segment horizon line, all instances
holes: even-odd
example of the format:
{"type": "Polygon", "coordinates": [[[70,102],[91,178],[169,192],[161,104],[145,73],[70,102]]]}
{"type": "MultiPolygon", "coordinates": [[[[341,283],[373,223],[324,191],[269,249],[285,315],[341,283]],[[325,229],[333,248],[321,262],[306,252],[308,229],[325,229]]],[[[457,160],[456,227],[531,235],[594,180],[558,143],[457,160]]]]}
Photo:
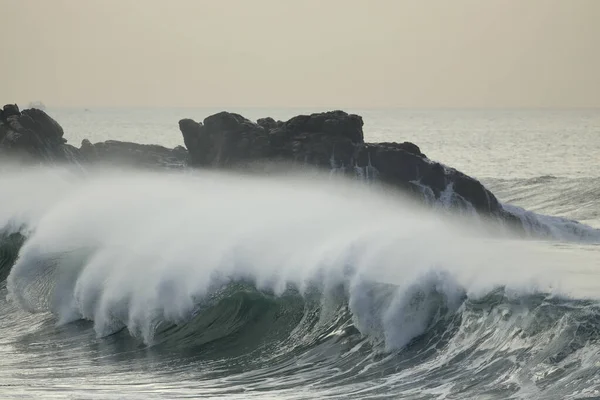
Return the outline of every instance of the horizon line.
{"type": "MultiPolygon", "coordinates": [[[[153,105],[48,105],[41,102],[45,109],[121,109],[183,109],[198,110],[198,109],[227,111],[229,109],[251,109],[296,110],[320,109],[327,111],[351,109],[356,110],[385,110],[422,111],[433,110],[440,111],[467,110],[488,111],[519,110],[538,110],[542,111],[553,110],[600,110],[600,105],[578,106],[354,106],[316,105],[282,106],[254,105],[213,105],[191,106],[167,105],[163,106],[153,105]]],[[[32,102],[25,104],[6,102],[0,104],[17,104],[20,109],[31,108],[32,102]]]]}

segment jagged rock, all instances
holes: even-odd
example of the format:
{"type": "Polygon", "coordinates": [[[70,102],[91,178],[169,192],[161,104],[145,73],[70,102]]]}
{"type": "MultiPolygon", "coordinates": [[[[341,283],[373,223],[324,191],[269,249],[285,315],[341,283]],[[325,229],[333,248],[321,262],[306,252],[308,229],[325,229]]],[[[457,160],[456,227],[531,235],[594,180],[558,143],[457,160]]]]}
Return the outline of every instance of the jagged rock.
{"type": "Polygon", "coordinates": [[[89,153],[93,152],[93,146],[91,142],[87,139],[83,139],[81,144],[80,151],[85,154],[89,154],[89,153]]]}
{"type": "Polygon", "coordinates": [[[226,112],[220,112],[204,119],[204,125],[209,132],[222,132],[241,131],[245,128],[253,128],[255,124],[239,114],[226,112]]]}
{"type": "Polygon", "coordinates": [[[0,151],[4,153],[17,154],[35,159],[74,161],[77,157],[78,150],[71,146],[65,146],[64,131],[59,124],[42,110],[34,109],[27,109],[20,112],[17,105],[4,105],[0,118],[0,151]]]}
{"type": "Polygon", "coordinates": [[[418,193],[420,187],[429,188],[436,199],[451,185],[458,203],[471,204],[479,213],[500,215],[503,209],[496,198],[478,181],[455,170],[429,160],[416,144],[410,142],[396,143],[364,143],[363,122],[360,116],[347,114],[341,110],[316,114],[295,116],[286,122],[278,123],[271,118],[260,119],[256,124],[238,114],[223,112],[207,117],[202,124],[189,119],[181,120],[179,124],[189,153],[191,165],[218,167],[244,165],[249,161],[285,161],[338,170],[354,175],[356,169],[370,168],[376,171],[379,181],[412,193],[418,193]]]}
{"type": "Polygon", "coordinates": [[[357,115],[350,115],[342,111],[332,111],[328,112],[308,115],[302,115],[294,117],[284,123],[283,128],[294,137],[297,135],[320,134],[330,137],[341,137],[346,138],[355,143],[363,143],[363,121],[361,117],[357,115]]]}
{"type": "Polygon", "coordinates": [[[184,119],[179,121],[179,126],[183,135],[184,143],[187,149],[194,149],[194,151],[190,153],[190,162],[194,165],[202,165],[207,157],[207,152],[210,144],[204,134],[204,128],[201,123],[198,123],[190,119],[184,119]]]}
{"type": "Polygon", "coordinates": [[[266,117],[268,118],[262,118],[257,120],[257,124],[262,127],[267,131],[270,131],[283,126],[284,122],[280,121],[276,121],[272,118],[270,117],[266,117]]]}
{"type": "Polygon", "coordinates": [[[45,140],[50,140],[63,143],[67,141],[63,137],[64,133],[63,129],[56,121],[43,111],[38,109],[28,109],[21,112],[21,124],[31,131],[43,133],[45,140]]]}
{"type": "MultiPolygon", "coordinates": [[[[43,111],[38,109],[27,109],[20,112],[17,106],[8,104],[2,109],[0,115],[0,154],[16,157],[20,160],[37,162],[42,161],[50,162],[89,163],[112,163],[117,162],[132,165],[147,167],[167,167],[180,168],[187,164],[188,158],[188,153],[186,149],[180,146],[173,149],[169,149],[162,146],[113,141],[109,141],[93,144],[87,140],[83,140],[80,149],[65,143],[63,128],[56,121],[43,111]]],[[[186,140],[186,145],[194,144],[186,140]]]]}
{"type": "Polygon", "coordinates": [[[5,119],[11,116],[16,115],[20,115],[20,113],[18,105],[14,104],[8,104],[3,107],[3,113],[2,118],[5,119]]]}
{"type": "Polygon", "coordinates": [[[201,123],[186,118],[178,122],[187,150],[181,146],[171,149],[155,145],[145,145],[111,140],[93,144],[85,139],[79,149],[65,143],[63,128],[42,110],[34,109],[20,111],[16,105],[5,105],[0,113],[0,154],[24,152],[34,160],[85,163],[122,163],[145,167],[171,167],[180,168],[188,165],[201,167],[234,168],[257,162],[281,161],[333,170],[342,174],[357,174],[370,179],[374,176],[380,182],[420,197],[440,199],[450,193],[454,198],[453,203],[470,205],[481,214],[492,215],[514,222],[495,197],[479,181],[456,170],[429,160],[415,143],[364,143],[363,121],[360,116],[338,111],[296,116],[285,122],[267,118],[259,119],[256,123],[238,114],[222,112],[209,116],[201,123]]]}
{"type": "Polygon", "coordinates": [[[189,119],[180,120],[179,125],[183,135],[185,144],[190,154],[190,162],[195,165],[204,166],[224,167],[233,165],[244,161],[260,159],[269,156],[269,142],[267,132],[263,127],[237,114],[222,112],[206,118],[202,124],[189,119]]]}
{"type": "Polygon", "coordinates": [[[501,206],[495,196],[482,185],[479,181],[455,170],[452,176],[453,188],[454,192],[458,194],[471,203],[476,210],[483,213],[496,213],[501,210],[501,206]]]}

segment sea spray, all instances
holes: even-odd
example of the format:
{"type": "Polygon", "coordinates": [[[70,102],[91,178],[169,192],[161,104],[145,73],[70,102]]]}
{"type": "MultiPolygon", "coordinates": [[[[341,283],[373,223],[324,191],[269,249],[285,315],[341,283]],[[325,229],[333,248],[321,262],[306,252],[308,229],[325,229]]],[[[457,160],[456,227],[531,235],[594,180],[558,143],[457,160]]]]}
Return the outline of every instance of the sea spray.
{"type": "MultiPolygon", "coordinates": [[[[230,284],[244,281],[259,291],[281,297],[292,288],[302,296],[314,290],[323,294],[342,288],[357,328],[365,335],[383,342],[386,349],[401,348],[426,330],[440,312],[455,313],[467,292],[474,296],[505,284],[526,292],[555,287],[562,279],[566,293],[579,283],[564,281],[558,272],[547,273],[549,267],[563,263],[560,252],[493,236],[461,220],[428,211],[406,199],[342,180],[296,175],[262,177],[203,172],[183,174],[93,170],[85,179],[69,178],[69,170],[27,170],[20,180],[16,175],[7,189],[41,200],[29,203],[31,213],[21,211],[31,232],[8,279],[9,297],[28,311],[52,311],[62,323],[84,318],[93,321],[97,336],[105,336],[126,327],[130,333],[151,344],[159,324],[183,324],[195,317],[208,297],[230,284]],[[525,270],[519,266],[531,259],[531,268],[525,270]]],[[[15,202],[17,209],[24,210],[22,204],[15,202]]]]}

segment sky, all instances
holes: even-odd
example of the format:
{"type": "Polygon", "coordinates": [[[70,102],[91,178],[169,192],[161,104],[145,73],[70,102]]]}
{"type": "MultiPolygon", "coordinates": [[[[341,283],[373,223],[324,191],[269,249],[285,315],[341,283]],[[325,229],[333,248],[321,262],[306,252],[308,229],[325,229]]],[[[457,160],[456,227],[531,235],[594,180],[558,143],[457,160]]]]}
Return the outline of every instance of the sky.
{"type": "Polygon", "coordinates": [[[0,103],[39,101],[53,107],[270,107],[439,108],[600,107],[600,0],[167,0],[0,0],[0,103]]]}

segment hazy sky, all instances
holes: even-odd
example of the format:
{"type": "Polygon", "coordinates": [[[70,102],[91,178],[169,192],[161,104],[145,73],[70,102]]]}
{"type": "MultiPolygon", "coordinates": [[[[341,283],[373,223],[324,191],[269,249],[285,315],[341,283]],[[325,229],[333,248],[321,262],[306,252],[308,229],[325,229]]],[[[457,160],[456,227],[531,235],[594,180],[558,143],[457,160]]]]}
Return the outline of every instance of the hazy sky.
{"type": "Polygon", "coordinates": [[[40,100],[51,106],[188,106],[461,107],[600,107],[600,0],[196,0],[0,0],[0,103],[40,100]]]}

